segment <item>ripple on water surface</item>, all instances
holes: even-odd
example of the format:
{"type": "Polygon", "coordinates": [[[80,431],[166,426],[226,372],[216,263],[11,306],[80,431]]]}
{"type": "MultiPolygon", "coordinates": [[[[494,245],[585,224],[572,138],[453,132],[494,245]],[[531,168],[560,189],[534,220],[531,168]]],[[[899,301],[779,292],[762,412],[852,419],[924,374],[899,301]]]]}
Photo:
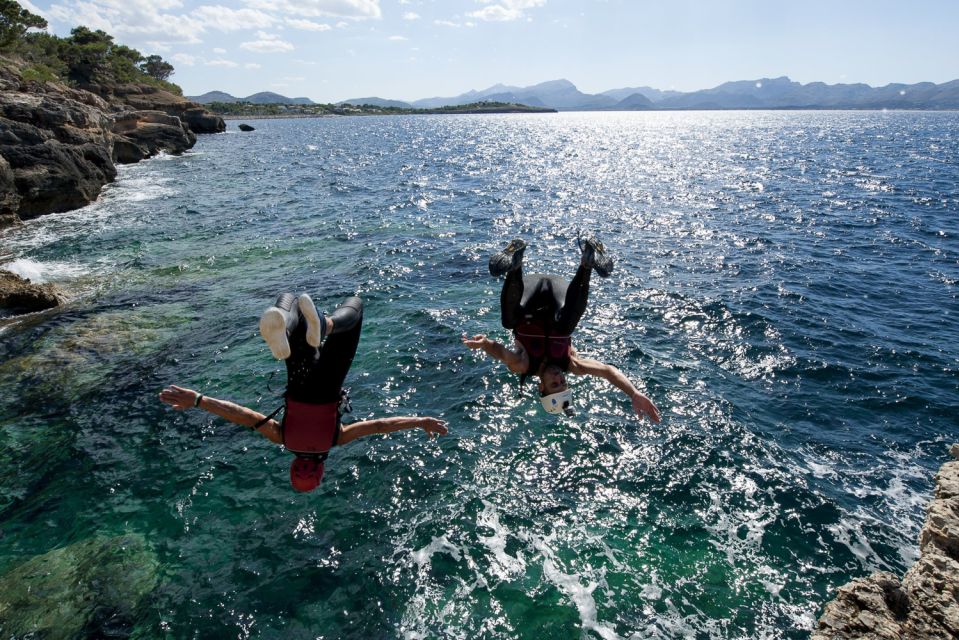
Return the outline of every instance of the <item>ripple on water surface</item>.
{"type": "Polygon", "coordinates": [[[262,120],[252,134],[202,137],[192,153],[122,168],[98,202],[80,211],[44,217],[3,233],[2,266],[63,288],[72,300],[62,311],[3,320],[0,337],[0,573],[53,549],[90,539],[142,534],[159,560],[155,588],[126,623],[140,632],[215,638],[227,629],[241,637],[770,638],[806,636],[833,587],[874,570],[901,571],[912,562],[931,478],[956,434],[959,252],[953,225],[959,204],[955,113],[721,113],[717,112],[262,120]],[[366,298],[365,330],[351,375],[356,420],[375,415],[434,414],[448,419],[452,433],[434,442],[412,432],[357,442],[332,453],[321,490],[306,497],[288,489],[288,454],[208,414],[170,412],[155,400],[161,386],[174,381],[269,412],[278,405],[283,376],[256,333],[257,314],[282,290],[309,291],[323,309],[356,292],[366,298]],[[622,368],[664,411],[661,426],[635,420],[626,399],[595,379],[575,381],[579,416],[555,420],[538,411],[533,388],[459,345],[463,333],[507,338],[499,323],[499,284],[486,274],[487,257],[514,235],[528,239],[528,268],[571,276],[578,262],[577,231],[597,233],[618,260],[611,279],[593,278],[589,310],[577,333],[578,350],[622,368]]]}

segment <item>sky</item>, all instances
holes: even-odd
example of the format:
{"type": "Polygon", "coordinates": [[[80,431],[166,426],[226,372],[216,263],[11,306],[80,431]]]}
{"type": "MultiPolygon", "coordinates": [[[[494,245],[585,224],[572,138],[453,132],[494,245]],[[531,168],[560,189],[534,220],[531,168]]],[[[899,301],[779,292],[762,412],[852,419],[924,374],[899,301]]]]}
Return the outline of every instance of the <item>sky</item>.
{"type": "Polygon", "coordinates": [[[325,103],[370,96],[404,100],[455,95],[501,83],[520,87],[565,77],[586,93],[640,86],[687,91],[709,88],[727,81],[786,76],[798,82],[866,83],[877,87],[892,82],[949,81],[959,77],[959,0],[788,0],[236,0],[20,0],[24,7],[47,18],[51,32],[65,36],[77,24],[108,32],[119,42],[170,61],[176,70],[172,79],[190,96],[218,89],[241,98],[263,90],[325,103]]]}

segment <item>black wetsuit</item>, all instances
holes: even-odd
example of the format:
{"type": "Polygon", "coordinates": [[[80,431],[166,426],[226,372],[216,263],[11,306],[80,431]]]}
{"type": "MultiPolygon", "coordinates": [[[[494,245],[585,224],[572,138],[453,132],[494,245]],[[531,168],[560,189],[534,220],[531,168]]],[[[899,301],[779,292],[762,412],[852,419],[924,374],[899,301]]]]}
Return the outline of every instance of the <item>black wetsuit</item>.
{"type": "MultiPolygon", "coordinates": [[[[503,327],[514,331],[530,322],[542,328],[546,337],[569,337],[586,311],[591,269],[580,266],[570,283],[556,276],[540,274],[523,275],[521,267],[508,273],[501,294],[501,310],[503,327]]],[[[568,370],[569,357],[553,358],[547,345],[541,358],[529,352],[530,364],[527,374],[537,375],[543,361],[560,366],[563,370],[568,370]]]]}
{"type": "Polygon", "coordinates": [[[359,297],[349,297],[331,315],[334,326],[330,335],[326,337],[321,349],[309,345],[306,340],[306,323],[292,294],[286,293],[278,297],[275,306],[284,311],[288,318],[287,333],[292,355],[285,360],[288,376],[286,396],[296,401],[313,404],[322,404],[339,401],[343,383],[355,356],[362,328],[363,303],[359,297]]]}

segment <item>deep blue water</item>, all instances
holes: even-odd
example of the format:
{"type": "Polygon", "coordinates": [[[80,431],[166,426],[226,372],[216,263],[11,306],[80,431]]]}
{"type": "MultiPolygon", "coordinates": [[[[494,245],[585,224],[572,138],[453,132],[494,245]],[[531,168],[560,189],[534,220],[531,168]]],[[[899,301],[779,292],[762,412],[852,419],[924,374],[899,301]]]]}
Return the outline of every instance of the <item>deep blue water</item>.
{"type": "Polygon", "coordinates": [[[256,120],[256,132],[201,137],[193,152],[125,167],[96,204],[75,212],[48,216],[0,234],[0,264],[66,288],[73,300],[60,311],[0,322],[0,571],[38,554],[101,534],[142,533],[161,560],[157,586],[136,625],[136,632],[181,637],[330,638],[804,638],[836,586],[876,570],[902,571],[912,563],[934,473],[959,435],[959,113],[689,112],[256,120]],[[419,431],[376,437],[333,451],[321,490],[302,496],[288,488],[289,457],[281,448],[203,412],[174,413],[155,397],[164,384],[178,383],[266,411],[275,408],[284,377],[256,332],[259,314],[282,290],[307,291],[327,310],[349,293],[366,298],[365,330],[349,381],[356,417],[431,413],[450,421],[450,435],[431,442],[419,431]],[[462,348],[461,333],[508,337],[498,324],[499,284],[485,270],[488,256],[516,235],[528,240],[528,267],[572,276],[578,230],[596,233],[618,260],[613,277],[593,280],[590,308],[574,339],[580,352],[618,366],[660,406],[663,424],[637,421],[626,398],[600,380],[575,380],[579,416],[554,420],[503,366],[462,348]]]}

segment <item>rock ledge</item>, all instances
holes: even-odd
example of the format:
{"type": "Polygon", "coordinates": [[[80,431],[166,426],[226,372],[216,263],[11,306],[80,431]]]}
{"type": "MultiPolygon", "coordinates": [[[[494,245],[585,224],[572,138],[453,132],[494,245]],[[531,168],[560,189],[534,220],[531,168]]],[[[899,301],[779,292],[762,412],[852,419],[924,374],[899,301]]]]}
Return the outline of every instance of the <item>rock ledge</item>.
{"type": "Polygon", "coordinates": [[[954,444],[949,450],[954,459],[944,464],[936,475],[935,495],[928,508],[927,517],[919,538],[921,557],[901,580],[892,574],[879,572],[865,578],[855,580],[839,588],[835,599],[826,605],[812,640],[867,638],[872,640],[925,639],[954,640],[959,637],[959,444],[954,444]]]}

